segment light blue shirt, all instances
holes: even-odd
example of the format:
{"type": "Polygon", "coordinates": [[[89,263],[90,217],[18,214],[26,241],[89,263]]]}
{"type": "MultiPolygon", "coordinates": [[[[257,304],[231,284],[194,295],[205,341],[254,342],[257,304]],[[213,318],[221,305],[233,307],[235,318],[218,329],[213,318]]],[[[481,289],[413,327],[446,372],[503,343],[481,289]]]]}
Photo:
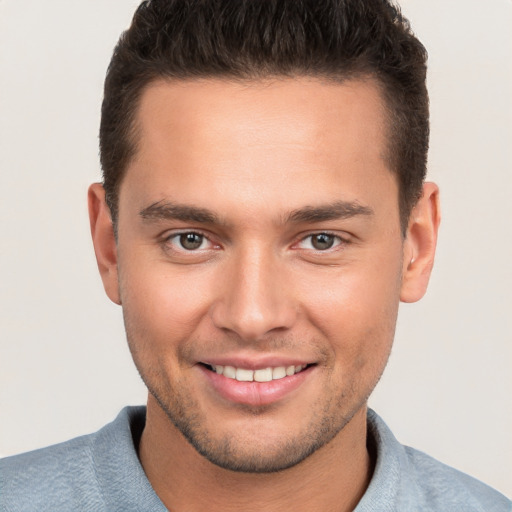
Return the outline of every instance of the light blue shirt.
{"type": "MultiPolygon", "coordinates": [[[[136,450],[145,422],[145,407],[128,407],[123,409],[115,420],[96,433],[74,439],[58,445],[0,460],[0,512],[28,512],[113,511],[126,512],[137,511],[166,512],[166,509],[152,488],[138,459],[136,450]]],[[[376,452],[376,467],[369,487],[355,510],[359,512],[438,512],[512,512],[512,502],[501,494],[477,480],[443,464],[416,450],[400,445],[385,423],[372,411],[368,412],[368,438],[376,452]]]]}

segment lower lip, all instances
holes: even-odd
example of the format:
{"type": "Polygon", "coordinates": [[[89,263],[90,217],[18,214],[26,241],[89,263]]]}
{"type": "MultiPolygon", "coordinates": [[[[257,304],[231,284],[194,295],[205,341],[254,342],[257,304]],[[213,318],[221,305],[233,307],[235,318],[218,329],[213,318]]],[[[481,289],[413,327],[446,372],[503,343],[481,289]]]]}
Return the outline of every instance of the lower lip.
{"type": "Polygon", "coordinates": [[[213,388],[221,397],[231,402],[255,406],[270,405],[286,397],[302,385],[314,370],[314,366],[309,367],[296,374],[279,379],[267,382],[241,382],[218,374],[199,364],[198,366],[213,388]]]}

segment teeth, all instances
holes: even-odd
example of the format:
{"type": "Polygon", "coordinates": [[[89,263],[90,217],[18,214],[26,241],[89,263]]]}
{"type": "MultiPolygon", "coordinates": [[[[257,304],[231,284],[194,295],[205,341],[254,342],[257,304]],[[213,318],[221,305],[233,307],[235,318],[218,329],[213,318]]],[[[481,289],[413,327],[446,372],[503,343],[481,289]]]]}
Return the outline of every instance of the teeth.
{"type": "Polygon", "coordinates": [[[236,379],[236,370],[234,367],[230,366],[225,366],[222,373],[225,376],[232,379],[236,379]]]}
{"type": "Polygon", "coordinates": [[[257,373],[250,370],[240,368],[236,368],[236,380],[246,382],[253,381],[255,376],[254,374],[257,373]]]}
{"type": "Polygon", "coordinates": [[[286,371],[285,367],[277,367],[272,369],[272,379],[280,379],[285,377],[286,375],[286,371]]]}
{"type": "Polygon", "coordinates": [[[303,370],[308,365],[287,366],[273,367],[275,368],[269,367],[263,369],[253,370],[241,368],[236,368],[231,366],[213,365],[212,366],[213,371],[228,378],[243,382],[249,382],[253,381],[260,382],[269,382],[269,381],[281,379],[287,376],[291,376],[303,370]]]}
{"type": "Polygon", "coordinates": [[[258,382],[268,382],[272,380],[272,368],[268,367],[270,368],[261,369],[254,371],[254,380],[258,382]]]}

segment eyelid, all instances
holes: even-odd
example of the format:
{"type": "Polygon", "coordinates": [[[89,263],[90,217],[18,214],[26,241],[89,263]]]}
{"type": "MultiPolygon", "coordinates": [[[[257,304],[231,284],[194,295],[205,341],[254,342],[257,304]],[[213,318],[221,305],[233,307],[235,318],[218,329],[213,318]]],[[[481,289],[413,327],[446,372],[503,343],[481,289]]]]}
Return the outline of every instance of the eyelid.
{"type": "MultiPolygon", "coordinates": [[[[168,245],[172,245],[174,251],[187,253],[200,252],[205,250],[221,248],[221,244],[212,240],[212,235],[203,231],[204,230],[193,228],[183,229],[168,230],[159,237],[162,246],[168,245]],[[188,234],[193,233],[199,235],[209,242],[210,247],[206,249],[198,249],[194,251],[190,250],[176,248],[175,244],[171,244],[171,240],[185,234],[188,234]]],[[[325,234],[334,237],[339,242],[329,249],[321,250],[312,248],[303,250],[314,251],[320,253],[326,253],[334,251],[339,247],[351,243],[351,237],[348,235],[344,236],[339,233],[328,230],[316,230],[311,232],[300,234],[292,244],[292,248],[302,249],[297,246],[306,240],[316,235],[325,234]]]]}
{"type": "Polygon", "coordinates": [[[206,250],[218,248],[220,247],[220,244],[213,242],[211,235],[208,234],[199,229],[190,228],[188,229],[179,229],[167,231],[160,237],[162,246],[167,247],[171,247],[173,251],[185,253],[199,253],[206,250]],[[204,249],[188,250],[184,248],[179,248],[176,244],[172,243],[172,240],[187,234],[195,234],[203,237],[203,239],[208,241],[211,247],[204,249]]]}
{"type": "Polygon", "coordinates": [[[337,232],[333,232],[329,230],[315,230],[317,231],[310,232],[306,234],[301,235],[300,237],[293,245],[294,248],[298,246],[299,244],[312,237],[323,234],[333,237],[339,241],[333,247],[323,250],[312,248],[305,249],[303,250],[313,251],[319,253],[328,253],[337,250],[340,246],[344,246],[350,243],[350,240],[348,236],[343,236],[337,232]]]}

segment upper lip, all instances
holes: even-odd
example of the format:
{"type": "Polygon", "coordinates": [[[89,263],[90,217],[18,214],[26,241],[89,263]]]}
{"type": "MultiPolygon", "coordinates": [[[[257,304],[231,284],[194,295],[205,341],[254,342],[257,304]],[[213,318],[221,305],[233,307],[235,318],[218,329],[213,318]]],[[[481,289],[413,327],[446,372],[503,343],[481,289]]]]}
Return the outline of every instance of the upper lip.
{"type": "Polygon", "coordinates": [[[237,368],[241,368],[253,370],[263,369],[271,367],[273,368],[280,367],[296,366],[301,365],[314,364],[314,362],[310,360],[293,357],[266,355],[268,356],[254,357],[230,357],[226,356],[210,357],[200,361],[201,363],[212,366],[231,366],[237,368]]]}

